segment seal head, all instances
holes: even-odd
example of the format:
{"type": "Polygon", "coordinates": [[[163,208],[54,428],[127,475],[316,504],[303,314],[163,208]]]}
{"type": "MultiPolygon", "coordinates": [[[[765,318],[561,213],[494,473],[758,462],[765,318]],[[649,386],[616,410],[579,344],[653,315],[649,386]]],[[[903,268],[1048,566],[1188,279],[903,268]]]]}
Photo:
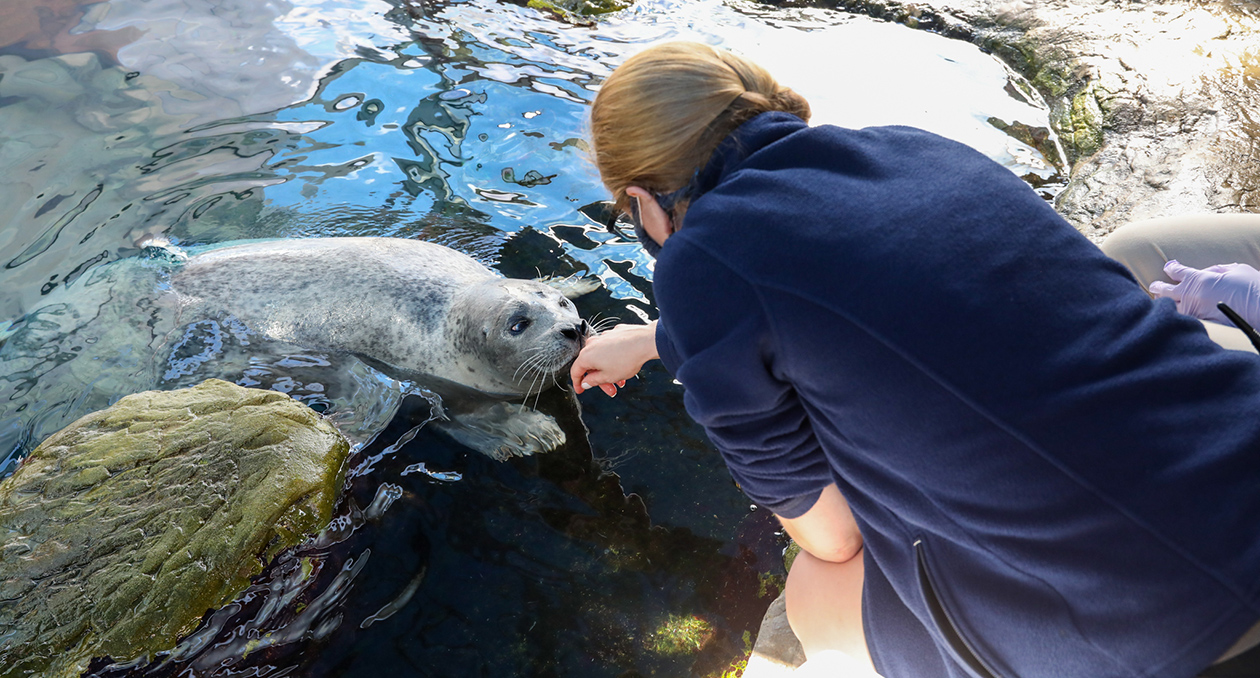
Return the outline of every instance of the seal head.
{"type": "Polygon", "coordinates": [[[584,342],[588,328],[569,299],[550,286],[533,281],[510,279],[493,279],[466,287],[455,293],[447,317],[447,338],[460,380],[479,383],[482,391],[515,395],[536,393],[549,386],[562,369],[575,359],[584,342]]]}

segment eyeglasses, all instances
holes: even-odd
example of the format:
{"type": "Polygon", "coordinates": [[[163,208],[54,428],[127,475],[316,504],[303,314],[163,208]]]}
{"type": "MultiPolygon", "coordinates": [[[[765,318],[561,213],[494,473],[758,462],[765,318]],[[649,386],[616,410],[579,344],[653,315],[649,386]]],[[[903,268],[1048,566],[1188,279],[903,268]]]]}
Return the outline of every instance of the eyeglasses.
{"type": "MultiPolygon", "coordinates": [[[[642,230],[641,216],[639,212],[639,202],[637,199],[630,202],[630,213],[612,211],[605,225],[607,230],[615,235],[631,241],[639,240],[633,233],[626,233],[621,226],[622,220],[634,230],[642,230]]],[[[688,184],[682,188],[668,193],[651,193],[656,202],[666,213],[672,224],[676,219],[675,210],[679,203],[690,196],[692,185],[688,184]]]]}

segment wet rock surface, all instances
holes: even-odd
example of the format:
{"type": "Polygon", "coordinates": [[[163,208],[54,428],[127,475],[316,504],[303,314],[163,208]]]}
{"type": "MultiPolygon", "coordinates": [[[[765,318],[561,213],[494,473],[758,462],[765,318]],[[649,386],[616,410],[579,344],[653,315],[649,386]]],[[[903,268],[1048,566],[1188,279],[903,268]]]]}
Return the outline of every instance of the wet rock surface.
{"type": "Polygon", "coordinates": [[[1128,221],[1183,213],[1255,211],[1260,207],[1260,169],[1258,165],[1260,96],[1260,3],[1236,0],[1217,2],[1078,0],[947,0],[906,3],[893,0],[824,0],[817,4],[885,19],[970,41],[996,54],[1031,81],[1052,107],[1052,120],[1072,164],[1070,182],[1057,198],[1058,210],[1095,241],[1128,221]]]}
{"type": "Polygon", "coordinates": [[[207,610],[223,605],[239,593],[275,554],[328,524],[343,478],[348,446],[341,434],[311,410],[283,394],[209,380],[191,389],[133,394],[107,409],[85,416],[46,440],[0,488],[0,675],[78,676],[92,658],[107,655],[121,662],[166,649],[195,628],[207,610]]]}
{"type": "Polygon", "coordinates": [[[804,650],[789,625],[786,614],[786,592],[782,592],[770,605],[764,617],[743,678],[774,678],[791,674],[794,669],[805,662],[804,650]]]}

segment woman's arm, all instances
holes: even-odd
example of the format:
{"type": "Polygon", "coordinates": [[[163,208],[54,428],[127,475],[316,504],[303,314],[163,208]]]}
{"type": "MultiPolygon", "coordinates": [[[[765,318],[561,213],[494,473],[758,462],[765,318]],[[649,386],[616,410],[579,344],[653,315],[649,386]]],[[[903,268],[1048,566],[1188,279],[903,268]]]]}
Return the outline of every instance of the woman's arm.
{"type": "Polygon", "coordinates": [[[657,322],[653,321],[645,325],[622,324],[590,338],[571,367],[571,376],[575,393],[581,393],[585,390],[597,386],[610,396],[615,396],[618,386],[623,385],[625,380],[636,375],[647,361],[659,357],[656,345],[657,322]]]}
{"type": "Polygon", "coordinates": [[[779,517],[780,522],[791,537],[804,550],[821,560],[838,563],[848,561],[860,553],[863,542],[858,526],[846,501],[834,483],[825,487],[813,506],[799,517],[790,519],[779,517]]]}

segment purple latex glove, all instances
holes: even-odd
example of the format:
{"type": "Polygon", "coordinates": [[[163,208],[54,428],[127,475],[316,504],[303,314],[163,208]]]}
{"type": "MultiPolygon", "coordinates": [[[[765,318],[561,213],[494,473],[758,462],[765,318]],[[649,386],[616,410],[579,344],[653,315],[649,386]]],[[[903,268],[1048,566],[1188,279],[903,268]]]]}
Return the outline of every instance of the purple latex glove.
{"type": "Polygon", "coordinates": [[[1201,270],[1185,266],[1173,259],[1164,265],[1164,273],[1178,283],[1174,285],[1159,281],[1152,282],[1148,288],[1155,297],[1165,297],[1174,300],[1179,311],[1184,314],[1229,325],[1229,321],[1216,307],[1217,302],[1225,302],[1253,327],[1260,327],[1260,272],[1248,265],[1239,263],[1215,265],[1201,270]]]}

